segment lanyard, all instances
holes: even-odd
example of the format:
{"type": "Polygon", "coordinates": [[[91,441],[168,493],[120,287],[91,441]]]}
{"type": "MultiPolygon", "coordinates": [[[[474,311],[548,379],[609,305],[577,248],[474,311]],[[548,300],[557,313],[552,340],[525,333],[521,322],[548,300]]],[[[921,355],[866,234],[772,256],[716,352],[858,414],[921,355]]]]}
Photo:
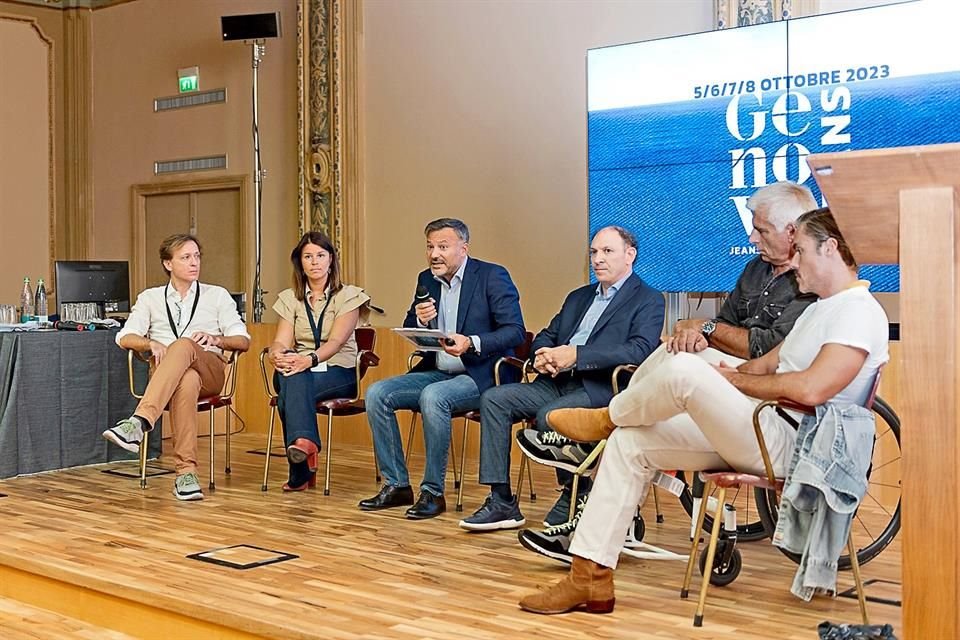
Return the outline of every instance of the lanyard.
{"type": "MultiPolygon", "coordinates": [[[[169,282],[165,287],[164,295],[165,306],[169,323],[175,338],[179,338],[181,334],[178,332],[176,323],[174,322],[171,310],[167,301],[167,295],[169,286],[169,282]]],[[[200,295],[200,286],[198,281],[198,284],[196,294],[189,319],[187,323],[184,327],[184,332],[193,319],[198,306],[200,295]]]]}
{"type": "MultiPolygon", "coordinates": [[[[309,301],[309,296],[304,296],[304,303],[306,312],[312,331],[315,341],[315,349],[319,348],[322,342],[320,331],[315,321],[309,301]]],[[[328,292],[326,301],[320,314],[321,328],[322,326],[322,322],[328,307],[334,294],[328,292]]]]}

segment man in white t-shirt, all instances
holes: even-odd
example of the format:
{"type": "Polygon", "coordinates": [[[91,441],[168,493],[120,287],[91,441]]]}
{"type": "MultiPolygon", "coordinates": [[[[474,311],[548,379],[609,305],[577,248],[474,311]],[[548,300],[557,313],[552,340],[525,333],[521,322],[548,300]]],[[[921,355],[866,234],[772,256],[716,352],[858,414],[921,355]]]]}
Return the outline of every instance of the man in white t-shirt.
{"type": "Polygon", "coordinates": [[[116,342],[122,348],[152,353],[152,374],[144,394],[133,415],[102,433],[104,438],[131,452],[137,452],[145,431],[150,431],[165,409],[169,410],[176,474],[173,492],[179,500],[200,500],[204,498],[197,476],[197,402],[199,397],[219,394],[223,387],[226,365],[223,350],[243,352],[249,348],[250,338],[231,295],[222,287],[199,283],[201,253],[200,242],[193,235],[177,234],[164,239],[159,248],[161,264],[171,279],[166,285],[145,290],[139,296],[124,327],[117,335],[116,342]]]}
{"type": "MultiPolygon", "coordinates": [[[[781,345],[761,357],[743,363],[735,369],[723,364],[713,365],[689,353],[679,353],[613,399],[606,409],[559,409],[548,414],[547,421],[557,431],[577,441],[608,440],[590,501],[586,504],[570,548],[573,559],[570,574],[557,584],[521,599],[520,607],[533,613],[554,614],[582,608],[598,614],[612,611],[614,604],[613,572],[637,505],[643,503],[656,470],[732,468],[758,474],[764,467],[752,426],[752,414],[760,400],[785,398],[805,405],[864,404],[880,367],[888,360],[888,324],[884,311],[868,291],[868,283],[857,279],[857,264],[828,209],[818,209],[798,217],[794,261],[800,291],[817,293],[820,300],[807,307],[781,345]]],[[[795,430],[773,412],[763,414],[762,429],[776,474],[784,477],[794,451],[795,430]]]]}

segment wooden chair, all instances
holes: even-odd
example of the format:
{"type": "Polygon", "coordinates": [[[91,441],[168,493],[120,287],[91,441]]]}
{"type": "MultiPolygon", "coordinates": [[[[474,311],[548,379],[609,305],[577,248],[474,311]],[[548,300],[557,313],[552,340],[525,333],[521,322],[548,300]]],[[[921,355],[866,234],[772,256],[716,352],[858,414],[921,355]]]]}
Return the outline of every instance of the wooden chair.
{"type": "MultiPolygon", "coordinates": [[[[719,489],[706,556],[701,565],[703,576],[694,623],[695,628],[702,626],[707,590],[712,577],[727,490],[744,486],[775,492],[779,500],[785,480],[775,476],[761,427],[760,417],[765,408],[775,408],[779,413],[788,410],[815,416],[815,408],[783,399],[778,401],[765,401],[758,404],[753,413],[753,427],[764,465],[764,475],[742,473],[730,470],[702,472],[699,476],[705,484],[705,497],[715,486],[719,489]]],[[[857,553],[851,529],[847,539],[847,547],[855,582],[861,615],[864,624],[869,624],[866,608],[864,590],[857,553]]],[[[694,565],[697,558],[701,535],[694,535],[692,541],[680,597],[687,599],[694,565]]],[[[703,499],[698,510],[695,532],[701,530],[707,509],[708,500],[703,499]]],[[[879,384],[880,375],[878,371],[865,406],[872,409],[879,384]]],[[[734,579],[739,572],[739,565],[730,570],[734,579]]],[[[739,553],[733,557],[739,563],[739,553]]],[[[773,531],[766,532],[772,537],[773,531]]]]}
{"type": "MultiPolygon", "coordinates": [[[[316,405],[317,415],[326,414],[327,422],[324,494],[330,495],[331,454],[332,448],[332,427],[334,418],[363,414],[365,410],[365,404],[362,395],[362,382],[368,370],[379,365],[380,357],[375,353],[376,341],[376,330],[371,327],[357,327],[354,332],[358,350],[356,365],[356,395],[351,398],[337,398],[319,401],[316,405]]],[[[265,392],[268,397],[270,413],[263,478],[261,490],[267,491],[273,437],[277,408],[277,394],[272,383],[272,378],[267,369],[268,348],[264,348],[260,355],[260,366],[265,392]]],[[[377,467],[376,477],[378,484],[381,478],[377,467]]],[[[374,451],[374,460],[376,466],[376,456],[374,451]]]]}
{"type": "MultiPolygon", "coordinates": [[[[480,410],[471,410],[452,414],[452,420],[463,419],[461,450],[458,473],[458,462],[454,454],[451,440],[450,454],[454,475],[454,486],[458,490],[456,508],[457,513],[463,511],[463,482],[467,438],[470,423],[480,424],[480,410]]],[[[532,363],[529,359],[531,346],[534,336],[526,330],[524,342],[515,349],[515,355],[501,357],[495,364],[494,372],[495,386],[500,386],[503,366],[512,366],[520,372],[522,381],[527,382],[532,371],[532,363]]],[[[531,469],[527,463],[526,456],[521,456],[516,492],[518,496],[522,493],[524,473],[526,471],[530,489],[530,502],[536,502],[536,495],[531,469]]],[[[405,462],[408,462],[414,438],[419,412],[415,411],[412,414],[405,455],[405,462]]],[[[408,371],[412,369],[416,358],[422,358],[425,354],[420,351],[413,351],[408,358],[408,371]]],[[[520,424],[532,423],[528,420],[520,424]]]]}
{"type": "MultiPolygon", "coordinates": [[[[230,458],[231,408],[236,389],[237,377],[237,364],[240,352],[230,352],[225,373],[224,387],[219,394],[198,398],[197,409],[199,413],[209,412],[209,434],[210,438],[209,455],[209,490],[215,490],[215,410],[221,408],[227,408],[225,429],[226,449],[225,473],[229,475],[231,471],[230,458]]],[[[134,377],[134,358],[149,364],[150,356],[128,349],[128,380],[130,392],[139,401],[145,393],[137,391],[134,377]]],[[[145,432],[139,448],[140,489],[146,489],[146,467],[150,432],[145,432]]]]}

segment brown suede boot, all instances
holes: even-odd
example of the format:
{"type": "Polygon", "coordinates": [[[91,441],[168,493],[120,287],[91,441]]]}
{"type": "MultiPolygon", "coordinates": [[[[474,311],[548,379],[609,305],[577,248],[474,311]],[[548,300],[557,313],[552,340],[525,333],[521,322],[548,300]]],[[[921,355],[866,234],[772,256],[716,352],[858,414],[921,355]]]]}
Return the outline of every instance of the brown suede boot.
{"type": "Polygon", "coordinates": [[[557,432],[573,440],[583,442],[594,442],[605,439],[609,436],[616,427],[611,420],[608,408],[597,409],[583,408],[568,408],[558,409],[548,412],[546,416],[546,423],[557,432]]]}
{"type": "Polygon", "coordinates": [[[609,613],[613,611],[615,602],[613,576],[613,570],[581,557],[573,556],[570,573],[556,584],[521,599],[519,605],[523,610],[541,614],[559,614],[582,608],[591,613],[609,613]]]}

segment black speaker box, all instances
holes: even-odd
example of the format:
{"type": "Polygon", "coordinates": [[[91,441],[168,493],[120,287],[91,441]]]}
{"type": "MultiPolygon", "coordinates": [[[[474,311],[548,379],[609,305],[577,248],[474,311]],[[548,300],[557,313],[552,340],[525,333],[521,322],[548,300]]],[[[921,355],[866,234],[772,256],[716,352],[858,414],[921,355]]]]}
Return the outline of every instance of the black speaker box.
{"type": "Polygon", "coordinates": [[[224,41],[241,40],[257,40],[280,37],[281,33],[279,12],[269,13],[221,16],[222,37],[224,41]]]}

